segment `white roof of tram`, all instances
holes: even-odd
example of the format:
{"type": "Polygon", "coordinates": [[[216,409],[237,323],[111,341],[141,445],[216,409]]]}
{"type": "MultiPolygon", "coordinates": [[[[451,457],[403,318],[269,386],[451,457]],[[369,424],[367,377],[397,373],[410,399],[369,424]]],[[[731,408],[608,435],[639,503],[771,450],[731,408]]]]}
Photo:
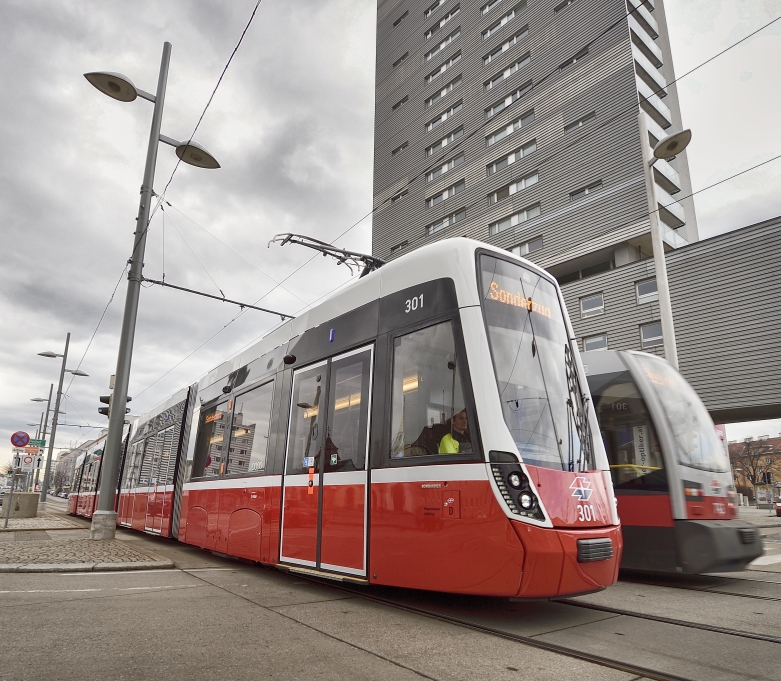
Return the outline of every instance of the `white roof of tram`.
{"type": "MultiPolygon", "coordinates": [[[[507,251],[476,240],[455,236],[419,248],[386,264],[380,268],[361,278],[356,279],[298,317],[287,321],[248,349],[215,368],[199,380],[199,390],[224,378],[234,371],[263,355],[285,344],[307,331],[350,311],[380,298],[419,284],[437,279],[448,278],[454,280],[459,307],[480,305],[475,266],[475,252],[478,248],[508,257],[507,251]]],[[[550,276],[543,269],[528,261],[524,264],[546,276],[550,276]]]]}

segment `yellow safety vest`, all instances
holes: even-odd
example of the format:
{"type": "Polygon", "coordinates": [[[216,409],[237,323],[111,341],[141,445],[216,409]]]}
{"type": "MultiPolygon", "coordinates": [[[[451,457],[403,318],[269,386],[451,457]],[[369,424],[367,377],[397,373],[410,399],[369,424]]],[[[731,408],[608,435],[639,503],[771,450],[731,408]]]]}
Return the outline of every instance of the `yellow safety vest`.
{"type": "Polygon", "coordinates": [[[440,439],[438,454],[450,454],[459,453],[460,449],[459,441],[452,437],[453,436],[449,433],[445,435],[440,439]]]}

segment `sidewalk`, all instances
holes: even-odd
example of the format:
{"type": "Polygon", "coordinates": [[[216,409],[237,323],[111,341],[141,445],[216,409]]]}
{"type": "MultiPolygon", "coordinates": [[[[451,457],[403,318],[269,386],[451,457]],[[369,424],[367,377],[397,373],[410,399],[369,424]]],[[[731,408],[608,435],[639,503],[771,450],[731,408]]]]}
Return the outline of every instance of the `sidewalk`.
{"type": "Polygon", "coordinates": [[[738,509],[738,518],[754,525],[759,528],[768,529],[776,529],[781,533],[781,517],[775,515],[775,510],[759,509],[753,506],[740,506],[738,509]]]}
{"type": "Polygon", "coordinates": [[[118,539],[103,541],[94,541],[89,538],[89,531],[83,522],[58,513],[46,512],[35,518],[9,520],[8,528],[3,530],[4,519],[0,523],[0,573],[15,572],[67,572],[137,570],[174,568],[172,561],[130,546],[127,540],[118,539]]]}

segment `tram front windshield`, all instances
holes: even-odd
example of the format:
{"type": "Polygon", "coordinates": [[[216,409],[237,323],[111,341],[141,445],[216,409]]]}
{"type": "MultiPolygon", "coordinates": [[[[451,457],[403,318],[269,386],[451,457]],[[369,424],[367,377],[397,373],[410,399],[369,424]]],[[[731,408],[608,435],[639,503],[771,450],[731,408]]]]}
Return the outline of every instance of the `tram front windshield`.
{"type": "Polygon", "coordinates": [[[675,443],[677,459],[681,465],[714,472],[725,472],[730,470],[729,460],[715,432],[714,424],[700,398],[684,378],[667,362],[655,356],[638,354],[634,356],[659,400],[663,409],[675,443]]]}
{"type": "Polygon", "coordinates": [[[565,323],[556,288],[550,280],[520,265],[484,254],[480,258],[482,301],[504,419],[523,459],[528,464],[563,470],[588,470],[593,468],[591,435],[589,431],[584,393],[577,376],[572,349],[568,341],[565,323]]]}
{"type": "Polygon", "coordinates": [[[661,450],[651,417],[641,394],[629,370],[611,373],[590,375],[588,381],[609,463],[615,491],[662,492],[668,489],[661,450]]]}

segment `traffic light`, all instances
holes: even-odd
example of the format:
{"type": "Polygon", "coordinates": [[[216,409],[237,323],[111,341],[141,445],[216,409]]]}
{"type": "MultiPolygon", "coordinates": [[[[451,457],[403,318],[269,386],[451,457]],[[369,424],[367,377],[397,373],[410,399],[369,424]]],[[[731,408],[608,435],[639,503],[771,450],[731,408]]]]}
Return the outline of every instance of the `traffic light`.
{"type": "MultiPolygon", "coordinates": [[[[98,408],[98,412],[102,415],[109,417],[111,412],[111,406],[113,398],[113,392],[111,395],[99,397],[100,402],[109,406],[103,407],[98,408]]],[[[132,397],[128,396],[126,401],[128,402],[132,401],[132,397]]],[[[126,408],[125,412],[126,414],[130,412],[130,408],[126,408]]]]}

